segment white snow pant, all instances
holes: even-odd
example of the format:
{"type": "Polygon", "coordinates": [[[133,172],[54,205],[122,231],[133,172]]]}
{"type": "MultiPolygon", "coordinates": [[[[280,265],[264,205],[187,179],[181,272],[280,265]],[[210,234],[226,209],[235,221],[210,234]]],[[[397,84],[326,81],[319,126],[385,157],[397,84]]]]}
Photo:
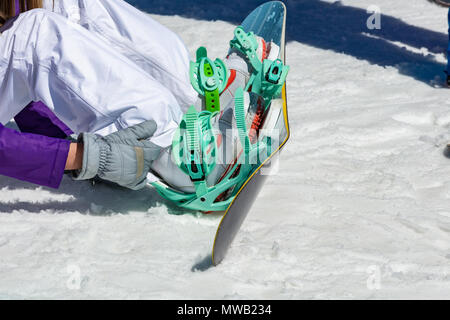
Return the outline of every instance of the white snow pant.
{"type": "Polygon", "coordinates": [[[183,42],[176,34],[154,20],[146,13],[139,10],[122,0],[44,0],[44,8],[59,14],[89,30],[107,43],[110,48],[117,52],[122,54],[169,89],[176,99],[184,113],[196,100],[197,96],[190,83],[189,72],[189,53],[183,42]]]}
{"type": "MultiPolygon", "coordinates": [[[[106,22],[117,21],[116,26],[102,36],[75,23],[59,14],[43,9],[37,9],[22,14],[14,20],[10,21],[1,29],[0,46],[0,122],[6,123],[18,113],[31,101],[42,101],[55,112],[58,117],[76,133],[83,132],[94,132],[105,134],[151,119],[155,120],[158,127],[151,141],[163,147],[169,146],[182,115],[181,107],[175,96],[178,92],[178,101],[183,96],[190,100],[185,106],[196,99],[196,94],[190,86],[188,78],[188,52],[177,36],[142,13],[122,1],[117,0],[75,1],[56,1],[55,5],[65,5],[70,2],[81,4],[78,8],[86,13],[85,19],[90,20],[87,9],[91,3],[114,5],[117,12],[103,11],[104,15],[98,18],[97,23],[102,17],[106,22]],[[163,57],[162,61],[142,58],[134,61],[128,56],[138,55],[137,44],[125,46],[126,38],[130,39],[132,26],[127,30],[121,23],[121,8],[130,20],[135,13],[142,24],[157,28],[158,37],[146,41],[148,52],[163,57]],[[159,52],[173,53],[171,58],[159,52]],[[185,87],[181,95],[178,90],[185,87]],[[173,39],[166,44],[165,39],[173,39]],[[178,76],[177,80],[169,75],[178,76]]],[[[146,30],[140,29],[141,37],[153,33],[146,30]]],[[[150,180],[155,180],[155,176],[149,175],[150,180]]],[[[75,13],[75,6],[70,9],[75,13]]]]}

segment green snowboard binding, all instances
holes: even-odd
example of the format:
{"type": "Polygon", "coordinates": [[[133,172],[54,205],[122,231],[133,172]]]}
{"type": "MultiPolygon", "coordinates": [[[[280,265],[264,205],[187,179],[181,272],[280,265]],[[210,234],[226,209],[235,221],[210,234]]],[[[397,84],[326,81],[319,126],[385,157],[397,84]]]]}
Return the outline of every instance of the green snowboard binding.
{"type": "Polygon", "coordinates": [[[242,58],[246,60],[250,70],[250,78],[245,88],[241,87],[234,92],[233,110],[235,130],[238,137],[240,152],[218,181],[214,183],[208,183],[207,178],[216,168],[219,149],[218,137],[220,133],[214,126],[212,122],[215,117],[220,117],[221,103],[220,94],[226,89],[229,76],[229,71],[225,63],[219,59],[213,61],[207,57],[207,50],[202,47],[197,50],[196,62],[191,62],[191,83],[193,87],[203,98],[206,110],[198,112],[193,105],[184,116],[174,136],[172,146],[172,159],[178,168],[189,177],[196,192],[182,192],[162,182],[152,184],[162,196],[184,208],[202,211],[222,211],[226,210],[243,184],[254,170],[271,151],[271,140],[267,137],[260,137],[256,139],[250,135],[250,129],[254,129],[252,121],[247,118],[249,107],[245,102],[245,92],[250,92],[252,97],[256,97],[252,101],[262,101],[263,113],[267,111],[273,98],[279,96],[286,79],[289,67],[283,65],[281,60],[260,60],[257,55],[258,43],[254,33],[245,33],[242,27],[237,27],[234,33],[236,37],[230,42],[231,50],[237,52],[242,58]]]}
{"type": "Polygon", "coordinates": [[[240,144],[243,148],[243,151],[226,175],[220,181],[213,185],[208,185],[206,178],[216,166],[216,157],[218,148],[215,131],[211,125],[211,119],[218,114],[205,111],[198,113],[193,106],[188,111],[183,118],[180,125],[175,134],[172,146],[173,158],[180,170],[189,176],[195,187],[195,193],[184,193],[161,183],[155,183],[154,185],[158,192],[165,198],[176,203],[178,206],[194,210],[205,211],[222,211],[226,209],[233,199],[232,189],[237,191],[249,175],[254,167],[258,162],[258,153],[267,148],[259,143],[251,144],[246,124],[246,116],[244,102],[244,93],[241,88],[236,94],[234,110],[240,144]]]}

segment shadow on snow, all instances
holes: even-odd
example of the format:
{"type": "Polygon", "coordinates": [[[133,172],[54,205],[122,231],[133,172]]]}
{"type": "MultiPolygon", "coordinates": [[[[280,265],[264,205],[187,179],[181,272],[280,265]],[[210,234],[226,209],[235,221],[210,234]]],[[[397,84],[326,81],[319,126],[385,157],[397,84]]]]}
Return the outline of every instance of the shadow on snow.
{"type": "Polygon", "coordinates": [[[63,180],[58,190],[45,187],[40,187],[30,183],[21,181],[3,176],[0,176],[0,191],[4,192],[11,191],[22,191],[30,190],[33,194],[33,199],[29,200],[20,200],[10,199],[10,201],[0,201],[0,213],[11,213],[15,211],[24,211],[34,213],[39,213],[47,210],[51,212],[57,213],[78,212],[84,214],[106,216],[116,214],[126,214],[130,212],[147,212],[151,213],[150,209],[160,206],[167,207],[170,214],[189,214],[193,212],[180,209],[171,203],[160,197],[154,189],[145,188],[137,191],[133,191],[104,181],[98,182],[93,185],[90,181],[72,181],[70,177],[64,176],[63,180]],[[50,199],[43,201],[36,200],[36,191],[38,187],[45,191],[49,191],[45,196],[50,199]],[[65,195],[70,198],[64,201],[51,198],[55,195],[65,195]]]}
{"type": "MultiPolygon", "coordinates": [[[[448,38],[446,34],[433,31],[405,23],[400,18],[386,15],[381,15],[381,30],[368,30],[366,23],[370,15],[363,9],[343,5],[338,1],[334,3],[329,3],[318,0],[285,0],[288,13],[287,22],[287,41],[296,41],[319,48],[349,55],[383,67],[396,67],[400,73],[431,85],[437,80],[442,82],[444,65],[435,61],[431,55],[426,55],[409,51],[400,46],[407,45],[418,49],[425,48],[429,53],[440,54],[446,52],[448,38]]],[[[246,1],[228,0],[219,0],[215,1],[203,0],[190,1],[180,0],[167,1],[163,0],[127,0],[131,4],[150,13],[164,15],[177,15],[202,20],[223,20],[237,25],[257,6],[267,1],[251,0],[246,1]]],[[[446,11],[442,9],[442,16],[436,19],[447,19],[446,11]]],[[[301,65],[296,66],[301,69],[301,65]]]]}

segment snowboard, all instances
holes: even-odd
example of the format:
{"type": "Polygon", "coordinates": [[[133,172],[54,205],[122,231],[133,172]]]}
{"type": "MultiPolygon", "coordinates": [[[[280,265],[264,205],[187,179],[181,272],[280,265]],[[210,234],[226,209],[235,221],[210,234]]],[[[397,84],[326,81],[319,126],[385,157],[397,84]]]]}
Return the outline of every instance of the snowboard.
{"type": "MultiPolygon", "coordinates": [[[[272,167],[276,164],[277,158],[282,148],[284,147],[290,136],[286,94],[286,83],[279,98],[273,99],[269,107],[269,112],[277,112],[275,117],[276,121],[274,127],[277,133],[277,142],[273,147],[271,153],[266,155],[267,158],[262,160],[260,165],[253,171],[237,193],[233,201],[226,210],[218,227],[214,241],[212,255],[212,263],[216,266],[221,263],[239,230],[267,179],[272,167]]],[[[280,52],[279,57],[285,64],[285,43],[286,9],[284,3],[277,1],[270,1],[258,7],[248,15],[241,25],[245,32],[252,32],[261,37],[268,43],[272,41],[280,47],[280,52]]]]}
{"type": "Polygon", "coordinates": [[[442,6],[446,7],[450,7],[450,0],[428,0],[442,6]]]}

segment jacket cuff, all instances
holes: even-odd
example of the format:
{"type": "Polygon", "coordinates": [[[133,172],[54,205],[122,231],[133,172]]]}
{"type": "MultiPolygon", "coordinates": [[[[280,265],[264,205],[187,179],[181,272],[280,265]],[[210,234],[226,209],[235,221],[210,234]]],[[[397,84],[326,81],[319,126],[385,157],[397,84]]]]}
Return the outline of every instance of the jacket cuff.
{"type": "Polygon", "coordinates": [[[67,140],[60,140],[58,147],[57,152],[55,156],[53,170],[52,170],[49,181],[48,186],[52,188],[59,188],[61,182],[64,175],[64,171],[70,147],[71,142],[67,140]]]}
{"type": "Polygon", "coordinates": [[[97,174],[99,169],[100,161],[100,153],[99,144],[96,142],[100,137],[94,134],[85,133],[81,133],[78,138],[78,142],[83,144],[84,147],[82,168],[80,170],[76,170],[72,171],[72,178],[75,180],[85,180],[94,178],[97,174]]]}

